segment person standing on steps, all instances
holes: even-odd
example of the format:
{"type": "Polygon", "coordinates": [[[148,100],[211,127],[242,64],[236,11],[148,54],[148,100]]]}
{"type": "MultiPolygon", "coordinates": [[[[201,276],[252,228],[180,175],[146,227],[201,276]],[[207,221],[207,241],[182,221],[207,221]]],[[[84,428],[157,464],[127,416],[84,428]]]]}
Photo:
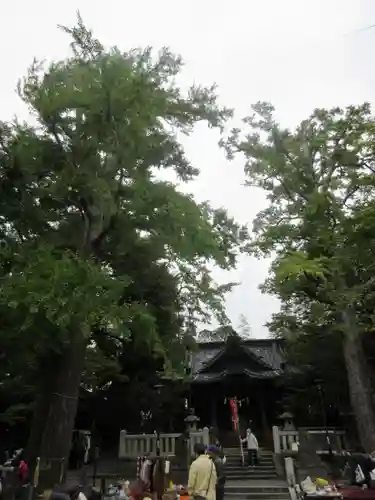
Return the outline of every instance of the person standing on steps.
{"type": "Polygon", "coordinates": [[[248,428],[246,432],[246,437],[241,442],[246,443],[247,447],[248,459],[248,467],[252,467],[256,465],[258,460],[258,455],[259,445],[256,436],[255,436],[250,428],[248,428]]]}

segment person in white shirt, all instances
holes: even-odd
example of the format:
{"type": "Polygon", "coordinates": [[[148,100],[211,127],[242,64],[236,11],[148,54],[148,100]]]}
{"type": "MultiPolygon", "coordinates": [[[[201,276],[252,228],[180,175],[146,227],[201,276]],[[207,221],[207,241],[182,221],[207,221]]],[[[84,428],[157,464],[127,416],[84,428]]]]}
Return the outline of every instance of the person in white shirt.
{"type": "Polygon", "coordinates": [[[242,441],[242,442],[247,444],[248,458],[248,467],[255,466],[257,462],[258,452],[259,447],[257,439],[250,428],[248,428],[246,432],[246,436],[242,441]]]}

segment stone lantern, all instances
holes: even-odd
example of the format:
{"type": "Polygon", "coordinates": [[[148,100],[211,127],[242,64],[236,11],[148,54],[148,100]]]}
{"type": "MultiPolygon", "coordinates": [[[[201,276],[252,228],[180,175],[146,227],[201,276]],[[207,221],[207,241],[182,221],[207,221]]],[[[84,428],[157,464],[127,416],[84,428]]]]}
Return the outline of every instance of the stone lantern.
{"type": "Polygon", "coordinates": [[[281,414],[279,418],[282,422],[282,424],[283,430],[287,430],[294,431],[296,430],[293,419],[294,419],[294,415],[291,413],[286,411],[282,415],[281,414]]]}
{"type": "Polygon", "coordinates": [[[186,424],[186,429],[188,433],[197,431],[197,427],[198,423],[200,420],[200,418],[195,415],[194,410],[195,409],[191,409],[190,412],[190,413],[184,420],[184,421],[186,424]]]}

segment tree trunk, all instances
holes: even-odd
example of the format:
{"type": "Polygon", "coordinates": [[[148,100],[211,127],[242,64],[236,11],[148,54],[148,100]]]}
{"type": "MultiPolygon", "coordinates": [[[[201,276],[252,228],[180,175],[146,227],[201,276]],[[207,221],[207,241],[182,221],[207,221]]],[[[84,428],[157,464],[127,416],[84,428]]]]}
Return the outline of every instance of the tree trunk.
{"type": "Polygon", "coordinates": [[[51,394],[48,417],[45,423],[41,447],[41,471],[40,480],[43,488],[51,488],[57,483],[61,482],[65,475],[65,471],[70,452],[72,435],[78,403],[79,390],[85,355],[87,336],[87,332],[80,328],[71,329],[70,342],[59,356],[59,361],[55,367],[55,379],[54,390],[51,394]]]}
{"type": "Polygon", "coordinates": [[[56,375],[55,369],[56,365],[57,357],[55,353],[51,353],[40,361],[39,366],[39,375],[40,379],[38,385],[38,393],[35,404],[33,414],[32,424],[27,445],[25,452],[26,456],[31,472],[33,472],[36,461],[36,458],[40,456],[43,433],[50,409],[51,395],[54,391],[56,375]]]}
{"type": "Polygon", "coordinates": [[[362,339],[356,328],[355,322],[351,320],[350,312],[344,313],[345,333],[343,344],[344,356],[346,364],[351,404],[355,417],[360,441],[365,451],[370,452],[375,451],[375,415],[371,383],[367,367],[367,361],[363,350],[362,339]]]}
{"type": "Polygon", "coordinates": [[[42,440],[45,423],[48,417],[50,402],[50,395],[52,391],[46,390],[42,385],[38,389],[38,394],[36,400],[33,414],[32,425],[30,430],[29,437],[25,453],[30,468],[33,472],[36,461],[36,457],[40,456],[40,451],[42,440]]]}

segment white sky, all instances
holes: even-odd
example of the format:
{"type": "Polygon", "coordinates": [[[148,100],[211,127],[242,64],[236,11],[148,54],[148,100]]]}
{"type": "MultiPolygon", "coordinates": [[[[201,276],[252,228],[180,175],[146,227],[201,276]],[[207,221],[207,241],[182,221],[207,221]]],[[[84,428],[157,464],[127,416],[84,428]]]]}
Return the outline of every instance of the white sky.
{"type": "MultiPolygon", "coordinates": [[[[271,101],[276,107],[279,120],[285,125],[292,125],[309,114],[313,108],[375,101],[375,72],[371,55],[375,40],[375,28],[359,32],[355,31],[375,23],[375,0],[234,0],[230,2],[207,0],[174,1],[170,0],[140,0],[133,2],[122,0],[66,0],[62,2],[43,0],[17,2],[5,0],[1,4],[0,39],[2,50],[2,69],[0,83],[0,119],[10,118],[15,114],[25,117],[25,111],[14,92],[17,79],[24,74],[33,57],[52,59],[65,57],[68,52],[68,38],[56,28],[57,24],[70,25],[75,22],[75,12],[79,9],[84,21],[104,44],[116,45],[125,50],[137,46],[151,45],[157,48],[166,45],[183,56],[187,66],[182,77],[187,84],[193,81],[204,84],[218,83],[221,102],[236,109],[237,118],[248,114],[251,103],[261,100],[271,101]]],[[[239,220],[249,224],[264,203],[263,194],[242,186],[244,179],[241,160],[229,164],[217,146],[217,135],[201,127],[186,144],[189,155],[202,172],[200,178],[190,188],[199,200],[209,199],[214,206],[224,206],[239,220]]],[[[267,331],[263,326],[278,306],[274,299],[260,294],[258,286],[266,276],[268,263],[243,256],[236,271],[231,273],[214,273],[218,280],[240,281],[241,285],[227,298],[228,314],[236,327],[240,313],[244,314],[252,326],[254,337],[267,337],[267,331]]]]}

